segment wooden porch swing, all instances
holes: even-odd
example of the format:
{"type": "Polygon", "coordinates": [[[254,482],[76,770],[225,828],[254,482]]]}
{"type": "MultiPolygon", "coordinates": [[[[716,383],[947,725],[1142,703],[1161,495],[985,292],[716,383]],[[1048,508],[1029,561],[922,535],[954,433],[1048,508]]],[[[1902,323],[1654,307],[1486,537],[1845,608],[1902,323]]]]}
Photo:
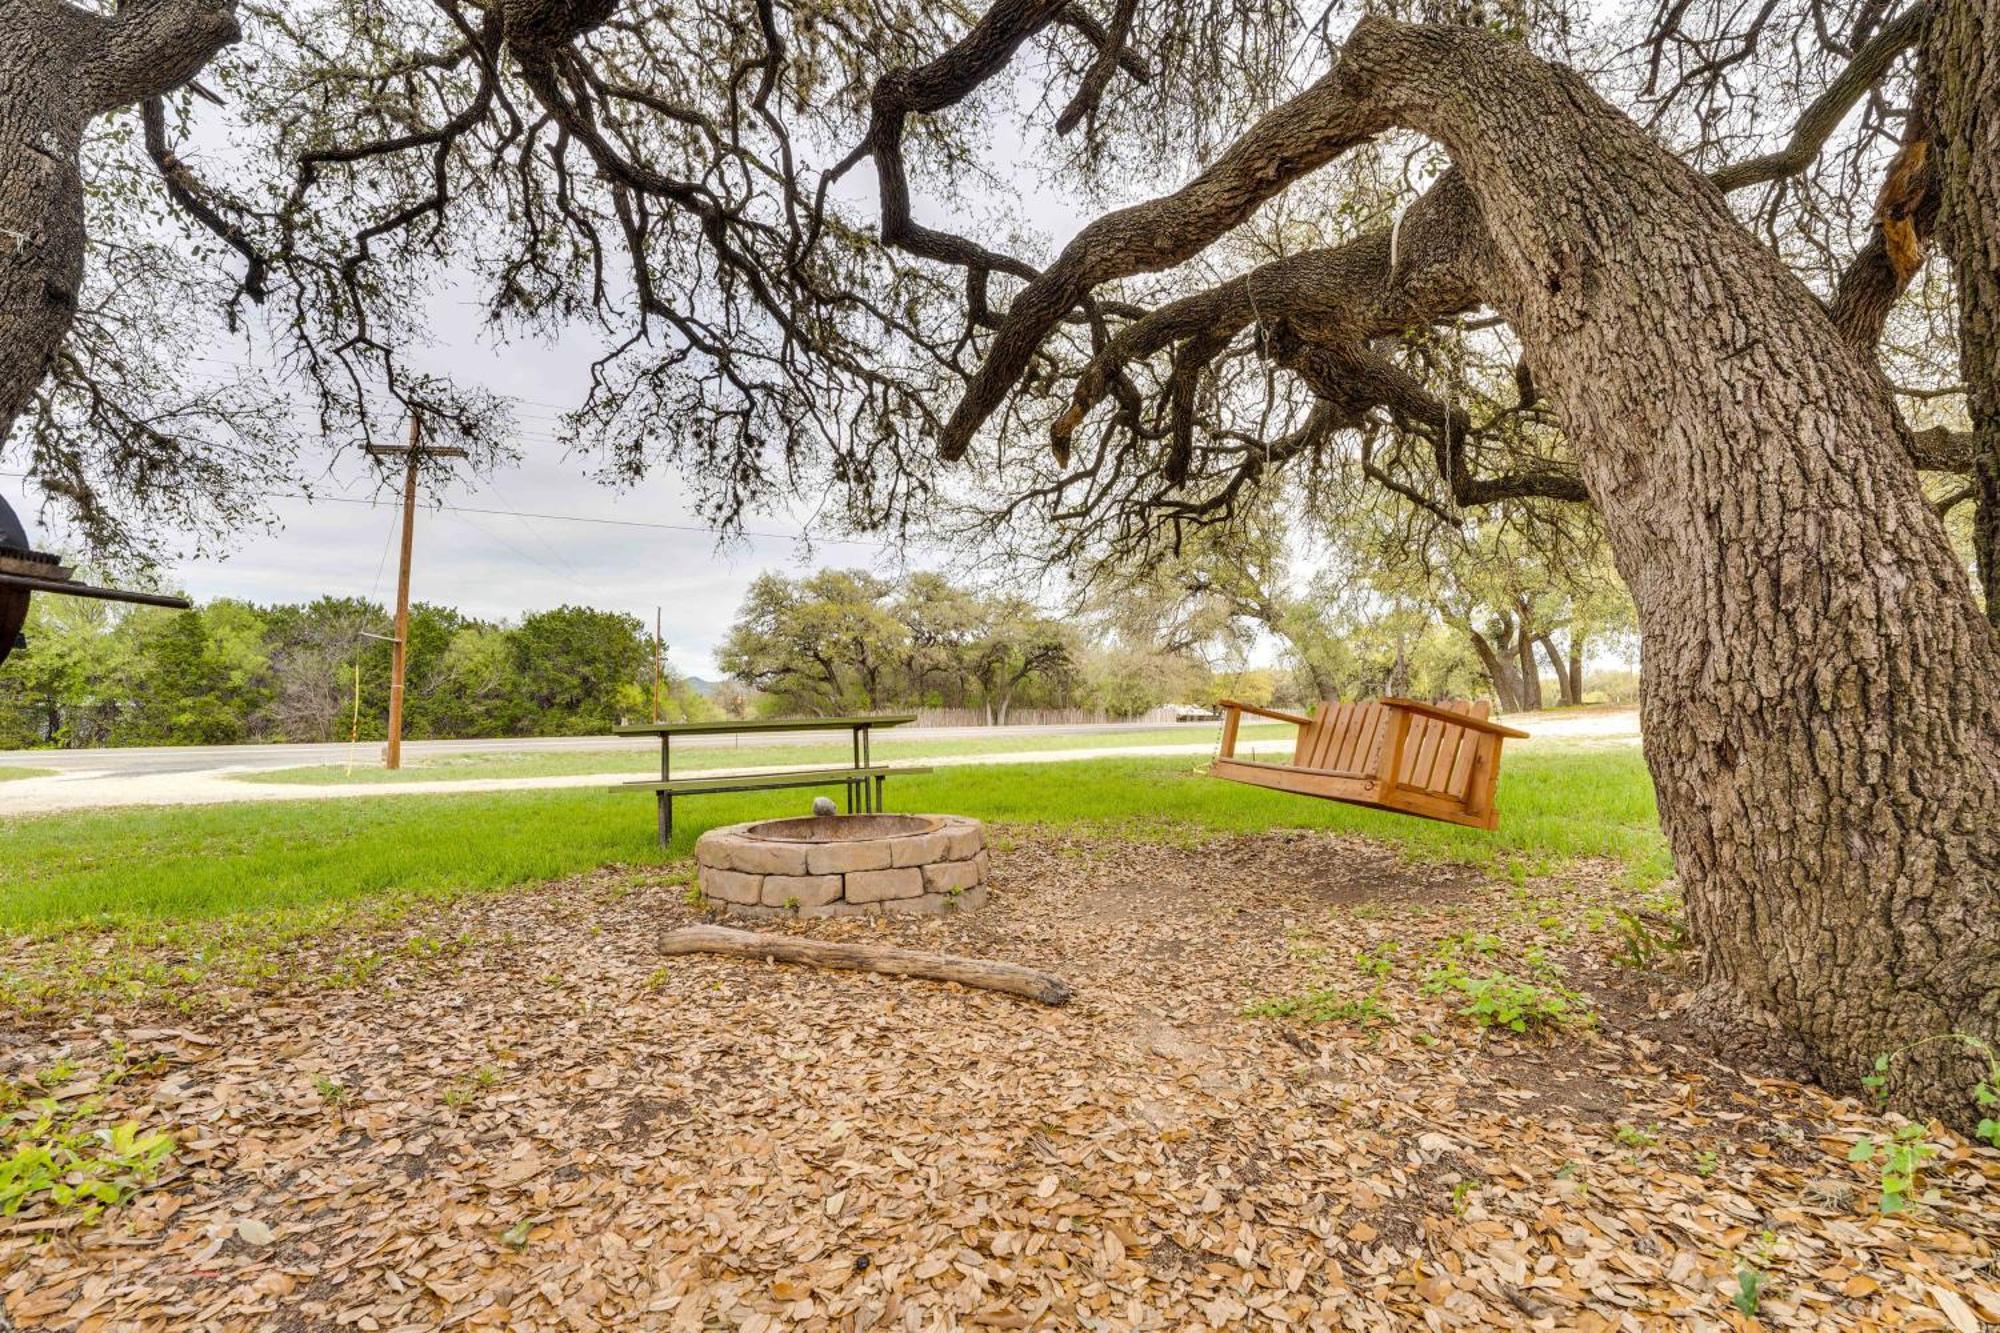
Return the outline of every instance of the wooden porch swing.
{"type": "Polygon", "coordinates": [[[1221,743],[1210,774],[1227,780],[1490,830],[1498,826],[1494,795],[1504,738],[1525,738],[1527,733],[1488,720],[1489,704],[1457,701],[1438,706],[1393,696],[1369,703],[1322,702],[1310,717],[1224,699],[1221,743]],[[1290,762],[1264,762],[1234,757],[1239,722],[1245,713],[1291,723],[1300,729],[1290,762]]]}

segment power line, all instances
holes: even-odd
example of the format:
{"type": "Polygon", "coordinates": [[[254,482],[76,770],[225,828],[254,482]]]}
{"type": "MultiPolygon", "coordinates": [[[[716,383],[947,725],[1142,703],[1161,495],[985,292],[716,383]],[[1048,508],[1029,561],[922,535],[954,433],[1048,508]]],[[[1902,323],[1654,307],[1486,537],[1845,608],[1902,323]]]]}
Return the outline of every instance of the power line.
{"type": "Polygon", "coordinates": [[[391,521],[387,528],[377,570],[368,595],[368,600],[372,602],[380,586],[383,573],[386,568],[386,559],[397,530],[397,516],[392,510],[391,521]]]}
{"type": "MultiPolygon", "coordinates": [[[[486,508],[438,503],[435,507],[441,510],[464,514],[475,514],[658,530],[714,536],[717,530],[710,526],[486,508]]],[[[854,545],[886,550],[898,549],[901,543],[854,538],[837,538],[804,533],[780,533],[743,529],[734,534],[748,538],[791,541],[803,540],[831,545],[854,545]]],[[[373,498],[307,494],[291,492],[249,492],[261,498],[301,500],[309,504],[342,503],[374,507],[381,502],[373,498]]],[[[21,472],[0,472],[3,477],[26,478],[29,474],[21,472]]]]}
{"type": "MultiPolygon", "coordinates": [[[[439,503],[435,507],[450,512],[649,529],[714,536],[717,530],[708,526],[500,509],[439,503]]],[[[814,536],[807,533],[780,533],[743,529],[736,534],[744,537],[788,541],[806,540],[832,544],[858,545],[893,550],[898,543],[814,536]]],[[[371,500],[357,497],[315,496],[284,492],[261,492],[264,498],[303,500],[311,504],[322,501],[353,504],[374,504],[371,500]]]]}
{"type": "Polygon", "coordinates": [[[553,556],[576,584],[581,585],[586,582],[583,577],[563,555],[556,545],[548,540],[533,524],[521,516],[500,492],[486,480],[475,475],[472,479],[475,486],[483,490],[512,515],[521,521],[523,528],[553,556]]]}

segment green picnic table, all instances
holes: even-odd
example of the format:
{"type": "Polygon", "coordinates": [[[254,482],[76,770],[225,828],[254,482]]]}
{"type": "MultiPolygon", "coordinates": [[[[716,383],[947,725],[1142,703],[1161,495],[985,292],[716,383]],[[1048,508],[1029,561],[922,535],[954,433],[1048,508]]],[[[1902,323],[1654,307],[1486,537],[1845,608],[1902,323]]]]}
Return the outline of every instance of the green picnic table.
{"type": "Polygon", "coordinates": [[[614,728],[618,735],[657,735],[661,741],[660,778],[618,784],[613,790],[648,789],[657,795],[659,840],[663,848],[671,841],[674,797],[715,793],[834,786],[844,787],[848,813],[880,811],[884,784],[891,773],[927,773],[929,768],[874,765],[869,749],[872,731],[915,722],[915,715],[858,715],[854,716],[731,721],[651,723],[614,728]],[[754,734],[772,732],[844,731],[851,733],[852,761],[848,766],[725,774],[678,779],[671,776],[671,740],[676,736],[754,734]]]}

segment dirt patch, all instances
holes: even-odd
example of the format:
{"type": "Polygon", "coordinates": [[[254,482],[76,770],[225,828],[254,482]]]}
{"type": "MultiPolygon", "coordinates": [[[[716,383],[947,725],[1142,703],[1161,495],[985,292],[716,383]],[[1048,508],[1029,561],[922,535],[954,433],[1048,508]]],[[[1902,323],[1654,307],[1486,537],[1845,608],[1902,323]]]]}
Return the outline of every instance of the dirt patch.
{"type": "Polygon", "coordinates": [[[1389,848],[1362,838],[1307,832],[1217,838],[1192,847],[1066,842],[1022,844],[1006,861],[1008,872],[1038,880],[1071,879],[1070,910],[1089,920],[1113,923],[1154,916],[1207,918],[1224,909],[1241,918],[1296,915],[1302,909],[1367,904],[1432,906],[1464,901],[1483,881],[1478,872],[1462,866],[1432,865],[1414,869],[1389,848]]]}
{"type": "MultiPolygon", "coordinates": [[[[1724,1077],[1612,977],[1597,977],[1581,907],[1613,891],[1603,883],[1515,886],[1399,861],[1365,841],[1315,836],[1233,838],[1188,848],[1014,832],[983,912],[935,920],[785,922],[771,928],[1007,959],[1068,976],[1079,994],[1061,1010],[943,985],[713,958],[659,959],[659,934],[696,919],[675,886],[613,873],[433,909],[387,931],[326,938],[227,1011],[192,1018],[112,1013],[30,1022],[0,1061],[11,1078],[66,1060],[80,1083],[107,1072],[121,1041],[147,1061],[97,1095],[106,1117],[173,1129],[180,1143],[171,1175],[101,1225],[41,1241],[31,1212],[0,1232],[0,1315],[15,1326],[756,1328],[1408,1326],[1725,1327],[1739,1262],[1768,1270],[1764,1323],[1819,1328],[1954,1317],[1940,1299],[2000,1318],[1991,1270],[2000,1157],[1953,1142],[1927,1181],[1947,1204],[1884,1221],[1844,1146],[1875,1117],[1788,1079],[1724,1077]],[[1518,968],[1556,939],[1575,983],[1599,1000],[1598,1027],[1527,1036],[1478,1028],[1424,978],[1439,961],[1518,968]],[[1303,995],[1347,1016],[1319,1022],[1244,1016],[1303,995]],[[374,949],[388,960],[356,984],[324,986],[339,958],[374,949]],[[398,955],[394,943],[414,931],[466,942],[439,958],[398,955]],[[347,1091],[334,1105],[314,1085],[335,1069],[347,1091]],[[271,1245],[241,1239],[244,1218],[272,1228],[271,1245]]],[[[1680,977],[1628,980],[1676,992],[1680,977]]]]}

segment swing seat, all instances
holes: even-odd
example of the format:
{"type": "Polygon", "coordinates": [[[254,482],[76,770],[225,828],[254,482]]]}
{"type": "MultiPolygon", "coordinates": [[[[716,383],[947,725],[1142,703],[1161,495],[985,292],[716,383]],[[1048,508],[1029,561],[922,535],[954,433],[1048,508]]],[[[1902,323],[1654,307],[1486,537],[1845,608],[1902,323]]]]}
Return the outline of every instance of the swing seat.
{"type": "Polygon", "coordinates": [[[1502,744],[1505,738],[1525,738],[1527,733],[1490,721],[1487,701],[1432,705],[1405,698],[1386,698],[1370,703],[1322,702],[1311,717],[1225,700],[1221,742],[1211,775],[1256,786],[1491,830],[1498,823],[1494,800],[1502,744]],[[1238,726],[1245,713],[1290,723],[1299,729],[1290,762],[1269,762],[1235,758],[1238,726]]]}

